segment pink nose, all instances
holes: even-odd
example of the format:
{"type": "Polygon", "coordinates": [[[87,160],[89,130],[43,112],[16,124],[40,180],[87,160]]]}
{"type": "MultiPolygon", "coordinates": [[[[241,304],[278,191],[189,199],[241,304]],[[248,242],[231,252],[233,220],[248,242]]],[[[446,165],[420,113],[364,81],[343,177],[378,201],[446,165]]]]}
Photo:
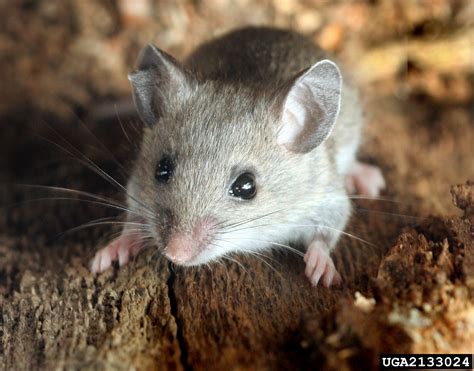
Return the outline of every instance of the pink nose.
{"type": "Polygon", "coordinates": [[[197,224],[189,235],[181,232],[177,232],[172,235],[170,240],[165,249],[166,256],[175,264],[184,265],[191,263],[193,259],[199,255],[199,253],[205,249],[212,238],[212,231],[215,226],[215,222],[211,218],[207,218],[197,224]]]}

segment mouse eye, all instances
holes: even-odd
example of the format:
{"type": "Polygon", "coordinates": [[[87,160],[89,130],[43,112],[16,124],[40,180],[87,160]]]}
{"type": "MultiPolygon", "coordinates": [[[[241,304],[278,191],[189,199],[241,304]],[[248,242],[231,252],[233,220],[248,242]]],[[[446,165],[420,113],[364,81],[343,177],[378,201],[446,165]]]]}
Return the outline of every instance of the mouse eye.
{"type": "Polygon", "coordinates": [[[231,186],[229,190],[229,195],[244,200],[249,200],[255,197],[256,193],[257,193],[255,176],[249,172],[245,172],[237,177],[231,186]]]}
{"type": "Polygon", "coordinates": [[[164,156],[159,162],[156,168],[155,175],[155,179],[160,183],[168,183],[173,173],[174,167],[172,160],[168,157],[164,156]]]}

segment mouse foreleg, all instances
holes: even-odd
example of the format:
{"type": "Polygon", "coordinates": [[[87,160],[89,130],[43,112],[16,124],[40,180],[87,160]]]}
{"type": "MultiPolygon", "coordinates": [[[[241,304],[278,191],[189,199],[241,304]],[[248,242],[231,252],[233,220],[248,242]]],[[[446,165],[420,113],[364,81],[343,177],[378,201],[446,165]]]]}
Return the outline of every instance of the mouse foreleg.
{"type": "Polygon", "coordinates": [[[110,268],[114,261],[118,261],[120,266],[127,264],[130,258],[138,254],[142,247],[142,239],[140,234],[132,229],[134,228],[127,228],[127,225],[122,231],[119,237],[113,240],[107,245],[99,250],[91,261],[90,268],[93,273],[100,273],[110,268]]]}
{"type": "Polygon", "coordinates": [[[344,230],[350,215],[351,209],[350,201],[345,192],[341,192],[332,196],[334,203],[325,209],[326,213],[319,216],[327,223],[320,224],[317,231],[309,241],[307,250],[304,259],[306,264],[305,273],[311,282],[315,287],[322,279],[323,286],[328,287],[340,284],[342,279],[334,264],[330,254],[336,245],[340,236],[344,230]]]}
{"type": "Polygon", "coordinates": [[[329,246],[323,237],[318,236],[312,240],[308,247],[307,251],[304,258],[306,265],[305,273],[309,280],[316,287],[321,278],[325,287],[329,287],[333,285],[338,285],[343,281],[339,273],[338,273],[330,255],[330,250],[329,246]]]}

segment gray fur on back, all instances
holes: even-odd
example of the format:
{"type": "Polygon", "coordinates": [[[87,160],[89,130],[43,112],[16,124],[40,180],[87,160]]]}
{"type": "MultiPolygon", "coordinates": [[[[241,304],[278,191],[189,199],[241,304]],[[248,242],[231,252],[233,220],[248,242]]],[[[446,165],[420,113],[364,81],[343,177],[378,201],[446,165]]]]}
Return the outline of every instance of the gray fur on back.
{"type": "MultiPolygon", "coordinates": [[[[291,31],[262,27],[248,27],[241,30],[232,32],[202,45],[185,60],[184,65],[192,72],[204,79],[232,82],[238,82],[249,86],[275,88],[322,59],[334,59],[328,53],[300,34],[291,31]]],[[[338,122],[332,135],[327,142],[331,157],[336,161],[337,153],[336,149],[342,146],[347,147],[350,153],[348,157],[353,157],[359,144],[361,128],[363,121],[361,107],[356,89],[345,79],[343,88],[341,109],[338,122]]],[[[346,154],[337,160],[339,172],[346,173],[351,161],[345,161],[346,154]]]]}

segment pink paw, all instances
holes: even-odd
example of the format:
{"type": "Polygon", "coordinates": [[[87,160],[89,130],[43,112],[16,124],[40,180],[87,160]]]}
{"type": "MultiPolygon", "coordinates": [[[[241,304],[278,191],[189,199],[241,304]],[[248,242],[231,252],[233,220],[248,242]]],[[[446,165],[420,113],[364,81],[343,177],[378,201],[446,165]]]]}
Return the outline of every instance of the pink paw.
{"type": "Polygon", "coordinates": [[[352,194],[356,193],[360,195],[371,197],[377,197],[386,186],[384,178],[381,171],[378,167],[360,162],[356,162],[353,166],[346,178],[346,188],[348,193],[352,194]]]}
{"type": "Polygon", "coordinates": [[[121,236],[111,242],[105,247],[99,250],[95,255],[90,265],[90,268],[93,273],[99,273],[103,272],[111,267],[113,262],[118,260],[120,266],[124,265],[141,250],[141,242],[139,238],[140,237],[123,234],[121,236]]]}
{"type": "Polygon", "coordinates": [[[328,247],[322,240],[314,240],[309,246],[304,258],[306,265],[305,273],[312,285],[316,286],[322,277],[324,287],[328,287],[342,283],[342,279],[340,275],[337,271],[331,258],[328,251],[328,247]]]}

